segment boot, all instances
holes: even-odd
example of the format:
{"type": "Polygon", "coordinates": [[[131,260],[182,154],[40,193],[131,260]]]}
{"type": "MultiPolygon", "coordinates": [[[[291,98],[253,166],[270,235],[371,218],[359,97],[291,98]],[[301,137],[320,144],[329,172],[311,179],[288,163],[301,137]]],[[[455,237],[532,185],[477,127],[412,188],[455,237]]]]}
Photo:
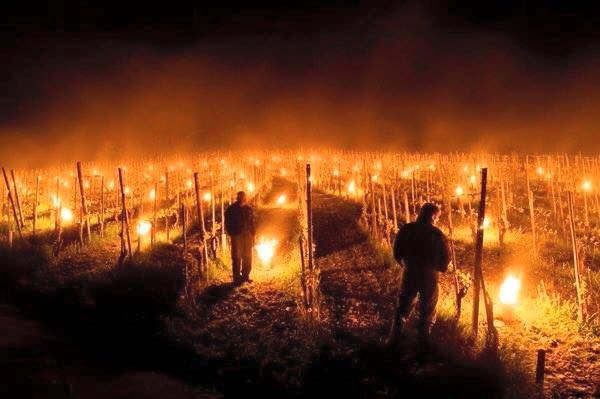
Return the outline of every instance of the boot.
{"type": "Polygon", "coordinates": [[[384,346],[389,349],[396,349],[400,341],[404,328],[406,322],[406,318],[396,315],[393,321],[389,334],[384,343],[384,346]]]}
{"type": "Polygon", "coordinates": [[[431,326],[419,327],[417,342],[417,361],[420,363],[426,363],[435,360],[435,358],[432,347],[430,337],[431,330],[431,326]]]}

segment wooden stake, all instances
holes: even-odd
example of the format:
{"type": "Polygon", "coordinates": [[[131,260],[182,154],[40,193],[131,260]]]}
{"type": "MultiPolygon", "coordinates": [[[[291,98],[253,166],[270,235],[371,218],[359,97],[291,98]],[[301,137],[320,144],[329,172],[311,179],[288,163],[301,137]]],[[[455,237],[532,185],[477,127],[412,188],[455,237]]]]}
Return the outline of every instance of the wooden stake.
{"type": "Polygon", "coordinates": [[[183,255],[185,256],[187,253],[187,208],[183,202],[181,205],[182,222],[182,226],[183,248],[183,255]]]}
{"type": "Polygon", "coordinates": [[[578,312],[578,322],[582,323],[583,319],[583,300],[582,296],[579,269],[579,260],[578,247],[576,239],[574,216],[573,195],[571,191],[568,191],[567,194],[568,201],[569,221],[570,230],[572,247],[574,263],[574,269],[576,292],[577,296],[578,312]]]}
{"type": "Polygon", "coordinates": [[[391,195],[392,209],[393,222],[394,232],[397,232],[398,228],[397,218],[396,207],[396,200],[393,185],[390,188],[391,195]]]}
{"type": "Polygon", "coordinates": [[[195,192],[198,222],[200,226],[201,232],[201,239],[202,262],[206,267],[208,258],[208,251],[206,243],[206,231],[204,221],[204,216],[202,202],[202,198],[200,197],[199,176],[198,172],[195,172],[193,176],[194,178],[194,188],[195,192]]]}
{"type": "Polygon", "coordinates": [[[405,218],[405,223],[407,223],[407,224],[411,222],[410,210],[409,209],[408,196],[406,191],[405,190],[403,194],[404,196],[404,200],[405,218]]]}
{"type": "Polygon", "coordinates": [[[20,239],[24,238],[23,237],[22,230],[19,220],[18,213],[12,193],[9,182],[7,174],[4,167],[3,166],[2,170],[6,186],[9,202],[13,211],[13,215],[15,223],[16,224],[20,239]]]}
{"type": "Polygon", "coordinates": [[[536,374],[536,383],[542,385],[543,385],[545,372],[545,350],[540,348],[537,352],[536,374]]]}
{"type": "Polygon", "coordinates": [[[79,160],[77,163],[77,171],[79,186],[81,202],[82,216],[85,222],[86,226],[86,231],[88,243],[91,239],[91,233],[87,207],[85,194],[84,187],[83,175],[81,162],[79,160]]]}
{"type": "MultiPolygon", "coordinates": [[[[131,239],[130,233],[129,218],[126,206],[126,197],[124,189],[123,171],[122,168],[118,168],[119,183],[121,192],[122,219],[122,226],[124,225],[122,233],[122,243],[123,241],[123,235],[126,235],[127,243],[127,252],[130,257],[132,256],[131,239]]],[[[126,252],[122,245],[122,255],[126,252]]]]}
{"type": "Polygon", "coordinates": [[[40,176],[38,175],[37,174],[36,178],[35,199],[34,197],[33,212],[32,233],[33,237],[37,236],[36,235],[36,230],[38,215],[39,196],[40,176]]]}
{"type": "Polygon", "coordinates": [[[156,240],[157,220],[157,212],[158,190],[158,183],[155,183],[154,186],[153,210],[153,218],[151,234],[151,246],[152,248],[155,244],[156,240]]]}
{"type": "Polygon", "coordinates": [[[472,336],[476,339],[478,332],[479,302],[479,298],[482,280],[482,265],[483,245],[484,233],[483,224],[485,217],[487,186],[487,168],[481,168],[481,191],[477,224],[477,230],[475,250],[474,275],[474,280],[472,324],[472,336]]]}
{"type": "Polygon", "coordinates": [[[100,228],[100,236],[104,238],[104,232],[105,210],[105,190],[104,181],[104,177],[102,174],[101,178],[100,193],[100,224],[99,222],[100,228]]]}
{"type": "Polygon", "coordinates": [[[22,209],[20,199],[18,192],[14,170],[11,169],[11,175],[13,183],[14,191],[14,197],[16,201],[17,209],[19,218],[17,223],[19,223],[22,229],[24,226],[24,221],[22,209]]]}

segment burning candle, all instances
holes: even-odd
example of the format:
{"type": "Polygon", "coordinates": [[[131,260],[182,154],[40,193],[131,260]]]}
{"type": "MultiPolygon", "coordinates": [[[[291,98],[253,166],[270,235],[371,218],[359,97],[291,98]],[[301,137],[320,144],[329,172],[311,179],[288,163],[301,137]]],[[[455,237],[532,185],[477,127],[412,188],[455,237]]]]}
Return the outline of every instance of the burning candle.
{"type": "Polygon", "coordinates": [[[591,190],[592,186],[592,185],[591,181],[587,180],[584,180],[582,184],[582,189],[587,192],[591,190]]]}
{"type": "Polygon", "coordinates": [[[349,182],[348,187],[348,192],[352,194],[354,194],[356,191],[356,184],[354,180],[353,180],[349,182]]]}
{"type": "Polygon", "coordinates": [[[513,275],[509,275],[502,284],[500,288],[499,298],[501,303],[509,305],[514,305],[517,303],[519,290],[520,292],[521,283],[520,279],[513,275]]]}
{"type": "Polygon", "coordinates": [[[485,217],[483,221],[481,226],[479,227],[482,229],[487,229],[490,225],[491,222],[489,218],[487,217],[485,217]]]}
{"type": "Polygon", "coordinates": [[[275,248],[277,244],[277,240],[272,239],[268,240],[263,238],[261,240],[255,247],[258,256],[262,264],[268,266],[274,256],[275,252],[275,248]]]}
{"type": "Polygon", "coordinates": [[[64,224],[69,224],[71,223],[73,219],[73,215],[72,211],[68,208],[64,207],[62,207],[60,211],[61,219],[61,223],[64,224]]]}
{"type": "Polygon", "coordinates": [[[139,220],[137,224],[137,233],[141,236],[147,235],[151,230],[152,226],[151,222],[150,222],[146,220],[139,220]]]}

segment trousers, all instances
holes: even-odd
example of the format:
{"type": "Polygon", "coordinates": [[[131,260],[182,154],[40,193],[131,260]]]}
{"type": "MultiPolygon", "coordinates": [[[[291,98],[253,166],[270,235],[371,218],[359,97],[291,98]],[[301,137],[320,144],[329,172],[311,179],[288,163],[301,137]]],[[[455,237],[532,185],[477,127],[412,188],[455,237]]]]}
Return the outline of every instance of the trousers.
{"type": "Polygon", "coordinates": [[[239,235],[231,236],[232,275],[235,282],[240,279],[245,280],[248,280],[252,267],[252,254],[254,242],[253,235],[243,233],[239,235]]]}
{"type": "Polygon", "coordinates": [[[417,323],[419,339],[423,341],[427,341],[432,327],[436,319],[436,308],[438,300],[438,272],[431,270],[422,270],[406,267],[401,285],[395,319],[398,325],[402,325],[412,310],[415,300],[418,294],[419,300],[418,307],[419,319],[417,323]]]}

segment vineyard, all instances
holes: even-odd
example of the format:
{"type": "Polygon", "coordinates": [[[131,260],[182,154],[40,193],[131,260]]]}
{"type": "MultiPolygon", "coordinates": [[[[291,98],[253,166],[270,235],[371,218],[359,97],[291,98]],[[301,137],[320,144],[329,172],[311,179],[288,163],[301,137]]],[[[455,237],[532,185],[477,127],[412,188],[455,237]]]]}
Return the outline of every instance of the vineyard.
{"type": "Polygon", "coordinates": [[[56,326],[66,327],[106,363],[120,362],[125,367],[149,367],[164,370],[185,381],[214,388],[215,392],[279,392],[299,396],[322,388],[364,397],[398,396],[406,385],[434,394],[489,392],[489,396],[589,397],[600,394],[600,158],[569,154],[534,155],[349,152],[327,150],[240,153],[220,152],[108,162],[80,162],[44,169],[14,170],[4,165],[0,230],[3,298],[56,326]],[[409,336],[405,355],[391,356],[377,352],[390,324],[403,269],[390,257],[395,235],[401,225],[414,220],[425,202],[434,202],[443,208],[439,226],[449,238],[453,262],[441,280],[441,295],[434,335],[441,360],[415,369],[409,336]],[[223,228],[225,210],[240,189],[248,194],[255,209],[257,240],[251,285],[231,286],[230,244],[223,228]],[[443,387],[430,385],[430,381],[444,381],[443,387]],[[109,337],[122,345],[108,346],[109,337]]]}

